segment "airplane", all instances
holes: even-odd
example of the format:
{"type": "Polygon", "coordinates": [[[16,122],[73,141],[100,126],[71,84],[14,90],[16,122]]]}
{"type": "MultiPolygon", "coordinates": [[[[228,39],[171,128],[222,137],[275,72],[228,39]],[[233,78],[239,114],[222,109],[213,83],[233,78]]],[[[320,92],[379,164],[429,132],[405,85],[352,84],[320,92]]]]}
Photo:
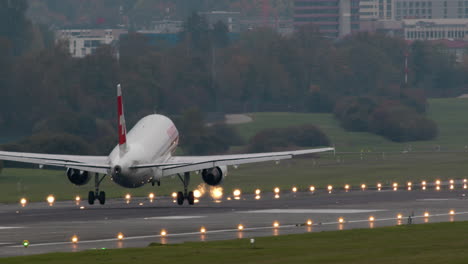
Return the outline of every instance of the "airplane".
{"type": "Polygon", "coordinates": [[[188,190],[191,172],[198,172],[205,183],[211,186],[219,186],[227,175],[228,166],[237,166],[241,164],[284,160],[299,155],[333,151],[331,147],[290,151],[263,153],[204,156],[173,156],[179,141],[179,133],[173,122],[167,116],[156,114],[148,115],[137,122],[133,128],[127,133],[123,104],[121,84],[117,84],[118,134],[118,143],[108,156],[85,156],[27,153],[0,151],[0,160],[37,164],[41,167],[45,166],[66,167],[66,174],[70,182],[79,186],[87,184],[94,175],[94,191],[90,191],[88,195],[88,202],[91,206],[97,199],[100,204],[105,204],[106,198],[105,192],[100,190],[100,184],[108,174],[112,181],[125,188],[137,188],[150,183],[159,186],[162,178],[177,175],[182,182],[184,190],[177,193],[177,204],[182,205],[186,199],[190,205],[194,205],[194,192],[188,190]]]}

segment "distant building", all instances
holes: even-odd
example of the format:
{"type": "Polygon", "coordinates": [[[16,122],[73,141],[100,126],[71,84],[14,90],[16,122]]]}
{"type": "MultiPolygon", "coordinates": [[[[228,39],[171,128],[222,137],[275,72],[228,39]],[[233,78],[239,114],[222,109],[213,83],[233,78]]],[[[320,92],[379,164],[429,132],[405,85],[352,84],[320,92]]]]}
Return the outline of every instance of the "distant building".
{"type": "Polygon", "coordinates": [[[378,15],[377,0],[360,0],[359,7],[359,12],[360,20],[363,21],[372,20],[377,19],[378,15]]]}
{"type": "Polygon", "coordinates": [[[342,37],[359,30],[359,0],[294,0],[294,26],[297,27],[307,24],[315,24],[323,34],[328,37],[335,38],[342,37]]]}
{"type": "Polygon", "coordinates": [[[153,21],[152,20],[151,26],[151,30],[158,33],[164,33],[168,34],[181,32],[183,28],[183,21],[175,20],[171,20],[163,19],[165,20],[153,21]]]}
{"type": "Polygon", "coordinates": [[[393,19],[393,0],[360,0],[359,5],[359,16],[361,21],[372,20],[389,20],[393,19]]]}
{"type": "Polygon", "coordinates": [[[275,31],[284,36],[292,35],[294,32],[294,23],[292,19],[277,18],[271,19],[266,20],[262,18],[252,18],[248,19],[244,19],[240,20],[240,32],[253,30],[257,28],[267,27],[275,31]]]}
{"type": "Polygon", "coordinates": [[[198,14],[205,16],[210,24],[212,25],[218,22],[219,21],[223,22],[228,28],[229,32],[239,32],[240,30],[239,25],[241,24],[239,23],[240,17],[240,12],[218,11],[211,11],[209,12],[201,12],[198,14]]]}
{"type": "Polygon", "coordinates": [[[373,32],[377,32],[385,34],[389,36],[399,37],[403,38],[403,30],[402,21],[388,20],[368,20],[366,21],[361,21],[360,28],[361,31],[373,32]]]}
{"type": "Polygon", "coordinates": [[[118,41],[121,34],[127,33],[127,30],[119,29],[64,29],[62,30],[57,30],[55,33],[55,37],[56,41],[67,41],[70,53],[74,57],[81,58],[91,54],[100,46],[104,44],[111,44],[115,41],[118,41]]]}
{"type": "Polygon", "coordinates": [[[464,40],[468,40],[468,19],[404,19],[403,22],[403,28],[404,38],[407,40],[436,40],[443,39],[464,40]]]}
{"type": "Polygon", "coordinates": [[[393,0],[394,2],[395,14],[394,18],[397,20],[406,19],[445,19],[468,18],[468,1],[462,0],[393,0]]]}

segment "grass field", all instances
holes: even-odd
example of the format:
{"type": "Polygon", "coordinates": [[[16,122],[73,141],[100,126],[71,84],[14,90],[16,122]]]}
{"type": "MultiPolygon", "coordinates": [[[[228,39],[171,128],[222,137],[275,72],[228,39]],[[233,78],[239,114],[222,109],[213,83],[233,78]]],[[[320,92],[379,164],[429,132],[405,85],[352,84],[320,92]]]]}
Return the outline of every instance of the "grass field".
{"type": "Polygon", "coordinates": [[[109,264],[132,263],[237,263],[370,263],[410,263],[414,264],[423,263],[467,263],[468,255],[466,248],[468,241],[468,222],[447,223],[409,225],[371,229],[361,229],[268,237],[256,238],[256,245],[253,249],[249,243],[248,239],[210,242],[195,242],[172,245],[162,245],[156,244],[145,248],[131,249],[103,250],[88,251],[77,253],[56,253],[43,255],[0,259],[0,263],[14,264],[19,263],[47,263],[51,264],[74,263],[105,263],[109,264]]]}
{"type": "MultiPolygon", "coordinates": [[[[387,154],[384,161],[380,154],[365,154],[362,161],[357,155],[342,155],[338,157],[328,156],[317,160],[305,159],[297,159],[284,161],[277,165],[266,163],[255,165],[241,166],[238,170],[231,169],[228,176],[223,183],[224,193],[230,195],[235,188],[239,188],[245,193],[253,192],[257,188],[261,188],[264,192],[272,191],[274,187],[279,187],[284,191],[289,191],[293,185],[303,190],[307,190],[310,185],[325,188],[329,183],[337,187],[342,187],[346,184],[350,184],[356,187],[363,183],[369,186],[375,186],[378,182],[389,185],[394,181],[399,182],[401,187],[407,181],[418,182],[422,180],[431,181],[438,179],[461,179],[467,177],[468,165],[468,153],[445,153],[419,154],[387,154]]],[[[0,202],[17,202],[22,196],[26,197],[31,201],[44,201],[47,195],[54,194],[58,200],[72,200],[76,194],[87,198],[87,192],[93,189],[92,184],[79,187],[75,186],[68,181],[64,171],[21,169],[5,169],[0,178],[0,202]]],[[[147,196],[149,192],[154,192],[158,195],[166,195],[182,189],[180,181],[176,178],[163,179],[161,187],[153,187],[149,185],[136,189],[126,189],[116,185],[107,178],[101,188],[106,191],[108,197],[123,197],[126,193],[130,193],[134,196],[147,196]]],[[[191,185],[192,189],[201,183],[200,177],[193,175],[191,185]]]]}
{"type": "Polygon", "coordinates": [[[363,150],[380,151],[401,151],[411,145],[414,150],[433,150],[440,146],[442,150],[447,149],[454,149],[463,150],[468,143],[468,118],[465,113],[468,113],[468,99],[446,98],[442,99],[430,99],[428,109],[428,117],[432,119],[438,124],[439,130],[439,135],[436,139],[429,141],[423,141],[399,143],[392,142],[380,136],[364,132],[349,132],[340,127],[337,120],[333,119],[333,114],[284,113],[257,113],[251,114],[255,122],[238,125],[238,130],[241,134],[243,138],[247,140],[257,132],[266,128],[285,127],[306,124],[314,124],[318,126],[328,135],[338,151],[359,151],[363,150]]]}
{"type": "MultiPolygon", "coordinates": [[[[374,186],[378,182],[385,183],[413,181],[456,178],[460,179],[468,177],[468,153],[447,153],[434,151],[437,145],[441,145],[441,150],[465,150],[465,140],[468,145],[468,119],[464,113],[468,113],[468,99],[431,99],[428,115],[439,124],[440,134],[436,140],[422,142],[394,143],[373,134],[348,132],[339,127],[331,114],[264,113],[253,114],[254,122],[237,126],[243,137],[249,138],[259,130],[270,127],[282,127],[310,123],[319,125],[331,138],[335,144],[338,152],[366,150],[361,159],[361,154],[327,154],[318,159],[295,159],[281,162],[278,166],[267,163],[241,166],[238,170],[231,169],[223,185],[226,194],[230,194],[234,188],[241,188],[243,192],[252,192],[256,187],[268,192],[278,186],[283,190],[289,189],[294,185],[305,190],[310,185],[324,187],[329,184],[340,186],[346,184],[359,185],[363,183],[374,186]],[[401,151],[411,145],[417,151],[430,149],[430,153],[412,153],[402,154],[401,151]],[[386,151],[385,155],[378,151],[386,151]]],[[[0,176],[0,202],[16,202],[25,195],[32,201],[43,201],[48,194],[55,194],[58,200],[70,200],[76,195],[87,196],[87,192],[93,188],[91,183],[80,188],[69,183],[64,171],[21,169],[5,169],[0,176]]],[[[154,192],[158,195],[166,195],[182,189],[180,181],[176,178],[163,179],[161,187],[146,186],[138,189],[124,189],[106,179],[102,186],[108,197],[122,197],[128,192],[135,196],[145,196],[150,192],[154,192]]],[[[195,174],[190,188],[194,188],[202,182],[195,174]]]]}

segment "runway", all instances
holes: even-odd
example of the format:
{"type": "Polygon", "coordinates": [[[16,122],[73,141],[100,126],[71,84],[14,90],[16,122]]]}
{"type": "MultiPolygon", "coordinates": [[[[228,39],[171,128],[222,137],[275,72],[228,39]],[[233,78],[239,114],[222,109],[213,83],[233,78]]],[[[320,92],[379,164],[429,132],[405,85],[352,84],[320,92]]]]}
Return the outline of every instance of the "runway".
{"type": "Polygon", "coordinates": [[[357,228],[373,228],[407,223],[408,216],[412,215],[412,222],[417,223],[468,220],[468,201],[465,196],[468,191],[462,189],[450,190],[445,188],[439,191],[433,190],[394,191],[390,190],[370,190],[334,191],[330,194],[324,190],[313,193],[309,192],[282,192],[279,198],[275,198],[273,193],[262,194],[260,199],[256,200],[254,195],[242,195],[239,200],[223,198],[222,202],[216,202],[208,197],[201,198],[199,203],[193,206],[177,206],[171,197],[157,197],[152,203],[146,198],[134,198],[127,204],[124,199],[109,200],[106,205],[89,205],[84,201],[77,205],[74,201],[58,202],[51,206],[45,203],[31,203],[22,208],[20,204],[0,205],[0,257],[57,252],[73,252],[90,249],[134,247],[143,247],[153,242],[160,243],[179,243],[189,241],[206,241],[243,238],[357,228]],[[27,249],[22,246],[22,240],[27,240],[31,243],[27,249]],[[76,234],[79,243],[72,243],[71,239],[76,234]],[[116,238],[120,231],[124,236],[123,241],[116,238]],[[203,235],[200,231],[201,226],[207,230],[203,235]],[[310,226],[306,225],[309,219],[314,223],[310,226]],[[238,230],[239,223],[243,226],[243,231],[238,230]],[[162,230],[168,233],[164,236],[160,234],[162,230]],[[278,222],[278,228],[273,226],[274,222],[278,222]],[[455,215],[448,214],[451,209],[455,215]],[[374,221],[368,219],[372,216],[374,221]]]}

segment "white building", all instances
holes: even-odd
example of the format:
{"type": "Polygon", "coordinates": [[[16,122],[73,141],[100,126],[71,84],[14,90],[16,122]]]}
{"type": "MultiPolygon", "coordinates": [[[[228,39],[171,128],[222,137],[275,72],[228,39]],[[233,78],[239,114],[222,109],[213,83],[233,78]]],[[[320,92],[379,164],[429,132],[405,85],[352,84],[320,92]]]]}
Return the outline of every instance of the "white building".
{"type": "Polygon", "coordinates": [[[74,57],[81,58],[91,54],[96,50],[96,48],[104,44],[110,44],[119,39],[120,35],[127,32],[127,30],[121,29],[66,29],[64,30],[57,30],[55,33],[55,37],[56,41],[67,41],[70,53],[74,57]]]}
{"type": "Polygon", "coordinates": [[[378,12],[377,5],[377,1],[375,0],[360,0],[359,5],[359,14],[360,20],[372,20],[376,19],[378,15],[377,12],[378,12]]]}
{"type": "Polygon", "coordinates": [[[177,20],[173,20],[163,19],[165,20],[153,21],[152,22],[152,31],[159,33],[165,33],[169,34],[178,33],[182,31],[183,29],[183,21],[177,20]]]}
{"type": "Polygon", "coordinates": [[[359,5],[359,14],[360,20],[366,21],[367,20],[389,20],[393,19],[393,4],[394,0],[360,0],[359,5]]]}
{"type": "Polygon", "coordinates": [[[447,19],[468,18],[468,1],[464,0],[394,0],[395,17],[396,20],[405,19],[447,19]]]}
{"type": "Polygon", "coordinates": [[[468,19],[408,19],[403,21],[403,28],[404,38],[407,40],[434,40],[445,39],[464,40],[468,40],[468,19]]]}

